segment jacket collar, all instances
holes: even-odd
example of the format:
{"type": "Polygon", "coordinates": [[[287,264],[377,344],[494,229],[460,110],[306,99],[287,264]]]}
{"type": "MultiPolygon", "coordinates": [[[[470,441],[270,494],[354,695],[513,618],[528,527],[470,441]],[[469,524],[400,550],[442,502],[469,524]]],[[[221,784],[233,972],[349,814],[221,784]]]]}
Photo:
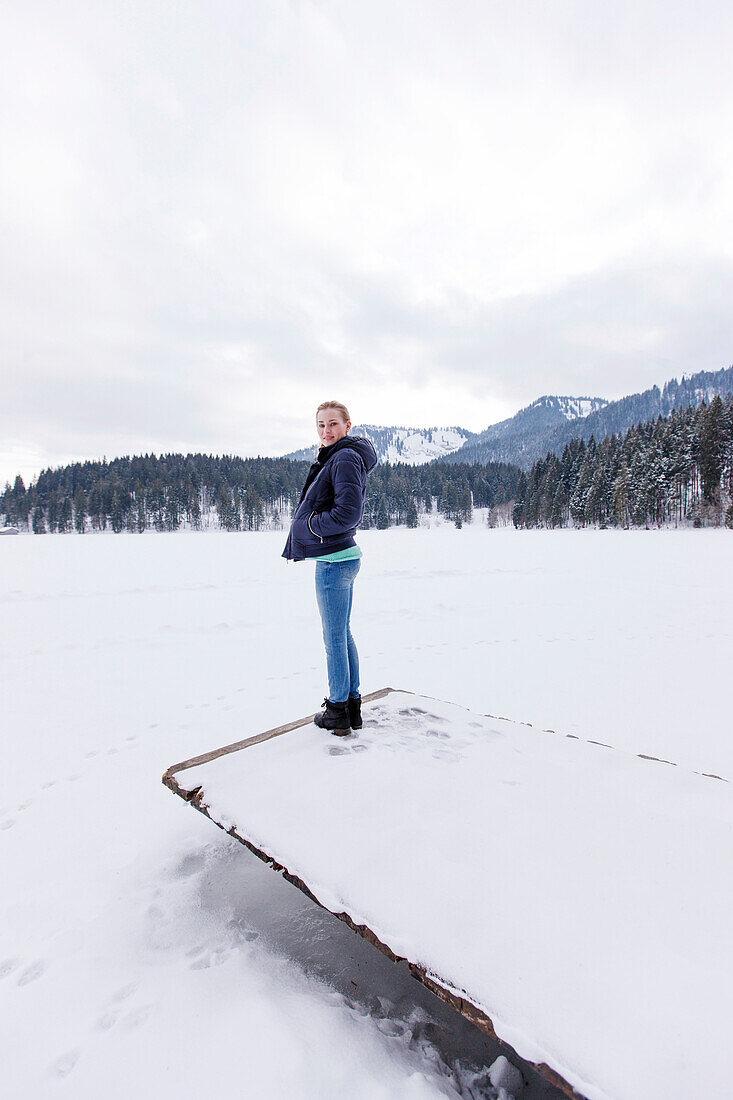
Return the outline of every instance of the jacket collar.
{"type": "Polygon", "coordinates": [[[371,441],[364,437],[348,435],[327,446],[321,446],[316,458],[317,464],[323,464],[338,451],[346,448],[355,450],[359,455],[367,471],[371,470],[377,463],[376,452],[371,441]]]}

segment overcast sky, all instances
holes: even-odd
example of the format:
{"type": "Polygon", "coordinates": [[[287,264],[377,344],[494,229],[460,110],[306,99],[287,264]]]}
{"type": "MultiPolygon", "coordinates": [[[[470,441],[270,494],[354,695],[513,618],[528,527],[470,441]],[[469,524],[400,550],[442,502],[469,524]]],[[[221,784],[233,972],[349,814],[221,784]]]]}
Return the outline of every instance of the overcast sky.
{"type": "Polygon", "coordinates": [[[733,362],[733,6],[729,2],[484,0],[170,0],[13,0],[3,8],[0,54],[0,177],[2,394],[0,400],[0,481],[70,460],[152,451],[278,454],[314,441],[314,408],[325,398],[343,399],[359,422],[482,429],[546,393],[615,397],[700,369],[719,369],[733,362]]]}

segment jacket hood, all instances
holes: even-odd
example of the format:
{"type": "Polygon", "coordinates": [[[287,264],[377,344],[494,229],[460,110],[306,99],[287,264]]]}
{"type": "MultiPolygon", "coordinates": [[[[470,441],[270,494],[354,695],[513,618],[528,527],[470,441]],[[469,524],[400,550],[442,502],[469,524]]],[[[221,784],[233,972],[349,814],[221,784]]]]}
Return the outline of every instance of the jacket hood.
{"type": "Polygon", "coordinates": [[[324,461],[337,451],[346,448],[356,450],[363,462],[367,473],[377,464],[377,457],[375,449],[370,440],[364,437],[348,435],[334,443],[322,448],[319,454],[319,460],[324,461]]]}

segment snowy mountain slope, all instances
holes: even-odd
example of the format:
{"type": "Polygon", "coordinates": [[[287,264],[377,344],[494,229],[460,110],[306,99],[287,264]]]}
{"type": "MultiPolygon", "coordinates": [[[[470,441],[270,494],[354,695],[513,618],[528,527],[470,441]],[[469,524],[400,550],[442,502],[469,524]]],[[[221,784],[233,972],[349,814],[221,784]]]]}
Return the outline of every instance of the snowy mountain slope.
{"type": "Polygon", "coordinates": [[[521,410],[512,417],[490,426],[443,460],[451,462],[483,462],[496,461],[517,462],[524,464],[521,460],[527,451],[554,429],[575,422],[605,407],[609,403],[602,398],[544,395],[521,410]]]}
{"type": "MultiPolygon", "coordinates": [[[[368,437],[374,445],[380,462],[401,463],[415,465],[441,458],[456,451],[476,434],[458,427],[407,428],[403,427],[381,427],[373,425],[357,425],[351,428],[351,434],[368,437]]],[[[318,449],[318,444],[284,455],[288,459],[313,461],[318,449]]]]}
{"type": "Polygon", "coordinates": [[[655,386],[643,392],[626,396],[608,404],[602,409],[593,412],[573,425],[561,425],[554,429],[544,441],[547,449],[559,454],[570,439],[576,437],[601,439],[607,434],[623,432],[640,422],[645,422],[660,416],[666,417],[674,410],[700,405],[703,401],[710,402],[714,396],[733,393],[733,367],[712,372],[702,371],[680,380],[670,379],[661,387],[655,386]]]}
{"type": "Polygon", "coordinates": [[[465,445],[464,450],[495,441],[519,438],[538,431],[586,416],[608,404],[603,398],[593,398],[544,395],[508,419],[490,426],[465,445]]]}
{"type": "Polygon", "coordinates": [[[543,403],[547,406],[555,406],[568,421],[584,417],[606,406],[609,402],[602,398],[590,398],[584,397],[576,398],[564,396],[555,397],[546,395],[538,399],[535,405],[543,403]]]}
{"type": "Polygon", "coordinates": [[[714,372],[699,372],[681,380],[671,379],[661,389],[657,387],[610,402],[603,399],[543,397],[511,418],[488,428],[458,450],[441,460],[451,462],[482,462],[501,461],[515,463],[526,469],[549,451],[560,453],[569,439],[581,437],[601,439],[607,434],[624,431],[638,423],[668,415],[673,410],[711,400],[714,395],[733,393],[733,367],[714,372]]]}
{"type": "MultiPolygon", "coordinates": [[[[373,442],[380,462],[402,462],[413,465],[436,460],[459,461],[485,461],[470,456],[483,453],[486,445],[498,441],[509,440],[513,446],[517,439],[536,435],[564,423],[584,417],[608,404],[601,398],[544,395],[513,416],[478,433],[458,427],[407,428],[370,425],[357,425],[352,428],[352,434],[365,436],[373,442]]],[[[289,459],[312,461],[318,449],[318,444],[282,456],[289,459]]]]}

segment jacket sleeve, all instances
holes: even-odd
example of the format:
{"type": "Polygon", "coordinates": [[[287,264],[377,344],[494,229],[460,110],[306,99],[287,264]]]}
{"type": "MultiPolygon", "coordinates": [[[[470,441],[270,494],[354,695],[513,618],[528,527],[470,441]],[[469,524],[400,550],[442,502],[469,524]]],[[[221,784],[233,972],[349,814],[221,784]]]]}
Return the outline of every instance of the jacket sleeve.
{"type": "Polygon", "coordinates": [[[310,529],[320,537],[326,538],[341,534],[358,526],[362,519],[363,501],[363,461],[353,450],[344,449],[334,463],[332,478],[334,493],[334,499],[331,508],[311,516],[308,522],[310,529]]]}

